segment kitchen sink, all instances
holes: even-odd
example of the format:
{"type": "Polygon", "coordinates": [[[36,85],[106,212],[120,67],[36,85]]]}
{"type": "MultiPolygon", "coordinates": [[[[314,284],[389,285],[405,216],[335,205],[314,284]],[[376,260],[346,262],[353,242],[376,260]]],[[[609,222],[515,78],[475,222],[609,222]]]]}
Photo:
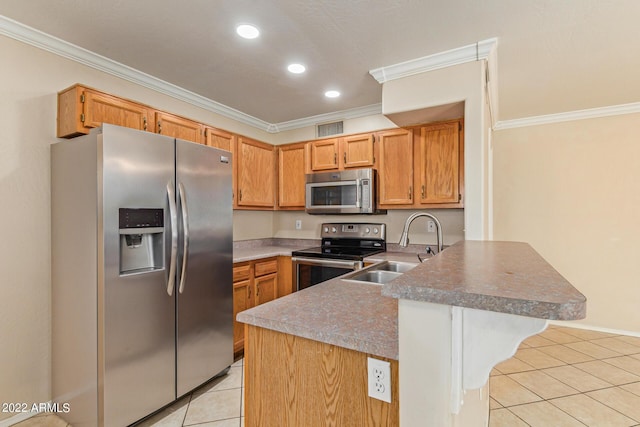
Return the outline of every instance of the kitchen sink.
{"type": "Polygon", "coordinates": [[[376,284],[384,284],[400,276],[405,272],[415,267],[417,264],[402,262],[385,261],[348,274],[342,277],[345,280],[355,281],[376,284]]]}
{"type": "Polygon", "coordinates": [[[387,262],[375,268],[375,270],[381,270],[393,272],[403,273],[410,270],[414,268],[418,264],[403,262],[387,262]]]}
{"type": "Polygon", "coordinates": [[[403,274],[402,273],[390,271],[378,270],[372,270],[368,271],[360,272],[356,274],[349,278],[349,280],[353,280],[366,282],[370,282],[374,283],[383,284],[396,278],[403,274]]]}

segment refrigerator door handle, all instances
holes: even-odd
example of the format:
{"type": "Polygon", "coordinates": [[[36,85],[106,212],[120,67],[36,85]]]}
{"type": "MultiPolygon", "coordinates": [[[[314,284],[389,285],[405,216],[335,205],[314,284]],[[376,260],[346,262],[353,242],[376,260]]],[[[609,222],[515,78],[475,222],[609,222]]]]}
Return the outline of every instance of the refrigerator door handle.
{"type": "Polygon", "coordinates": [[[182,266],[180,277],[179,293],[183,293],[186,277],[187,264],[189,243],[189,234],[188,213],[186,199],[186,193],[183,184],[180,182],[178,185],[178,190],[180,199],[182,215],[183,227],[183,236],[184,240],[182,266]]]}
{"type": "Polygon", "coordinates": [[[171,241],[170,262],[167,285],[167,292],[170,297],[173,293],[175,285],[175,278],[177,258],[178,241],[177,206],[172,182],[167,183],[167,194],[169,203],[169,207],[171,227],[171,241]]]}

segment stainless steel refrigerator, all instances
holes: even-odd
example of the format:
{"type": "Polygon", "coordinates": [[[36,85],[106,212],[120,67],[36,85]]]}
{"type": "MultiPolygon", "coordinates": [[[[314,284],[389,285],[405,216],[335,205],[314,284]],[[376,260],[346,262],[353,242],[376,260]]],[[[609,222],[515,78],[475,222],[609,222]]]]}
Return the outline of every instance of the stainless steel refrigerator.
{"type": "Polygon", "coordinates": [[[231,156],[230,152],[155,134],[105,124],[88,135],[56,143],[51,146],[52,329],[52,389],[54,403],[68,403],[69,411],[58,414],[75,426],[126,426],[154,412],[226,370],[233,361],[232,312],[232,209],[231,156]]]}

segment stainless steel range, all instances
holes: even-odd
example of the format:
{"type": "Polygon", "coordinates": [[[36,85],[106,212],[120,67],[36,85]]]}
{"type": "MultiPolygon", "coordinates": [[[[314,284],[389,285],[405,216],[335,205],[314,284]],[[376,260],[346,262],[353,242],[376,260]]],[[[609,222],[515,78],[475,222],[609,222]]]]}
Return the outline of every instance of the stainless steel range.
{"type": "Polygon", "coordinates": [[[352,271],[360,269],[364,266],[363,260],[368,256],[386,251],[386,225],[382,223],[323,223],[321,234],[322,241],[320,246],[292,252],[293,272],[293,279],[297,290],[301,290],[352,271]]]}

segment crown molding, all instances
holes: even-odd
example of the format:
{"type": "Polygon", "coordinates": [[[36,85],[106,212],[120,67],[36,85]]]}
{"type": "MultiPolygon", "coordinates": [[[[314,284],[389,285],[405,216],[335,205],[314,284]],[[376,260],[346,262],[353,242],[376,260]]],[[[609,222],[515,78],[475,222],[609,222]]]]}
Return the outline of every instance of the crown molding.
{"type": "Polygon", "coordinates": [[[275,133],[310,126],[314,126],[320,123],[342,120],[353,119],[378,114],[382,114],[382,104],[380,103],[365,106],[317,115],[299,119],[273,124],[269,132],[275,133]]]}
{"type": "Polygon", "coordinates": [[[490,38],[476,43],[446,51],[388,66],[378,68],[370,70],[369,72],[380,84],[393,80],[416,74],[430,71],[464,63],[487,59],[497,44],[497,38],[490,38]]]}
{"type": "Polygon", "coordinates": [[[4,16],[0,15],[0,34],[14,39],[112,75],[189,103],[212,112],[251,126],[267,131],[273,126],[269,123],[217,102],[182,88],[100,55],[20,23],[4,16]]]}
{"type": "Polygon", "coordinates": [[[640,113],[640,102],[624,104],[619,105],[580,110],[546,115],[535,116],[517,119],[502,121],[498,121],[492,130],[501,130],[540,125],[559,123],[569,121],[581,120],[636,113],[640,113]]]}

